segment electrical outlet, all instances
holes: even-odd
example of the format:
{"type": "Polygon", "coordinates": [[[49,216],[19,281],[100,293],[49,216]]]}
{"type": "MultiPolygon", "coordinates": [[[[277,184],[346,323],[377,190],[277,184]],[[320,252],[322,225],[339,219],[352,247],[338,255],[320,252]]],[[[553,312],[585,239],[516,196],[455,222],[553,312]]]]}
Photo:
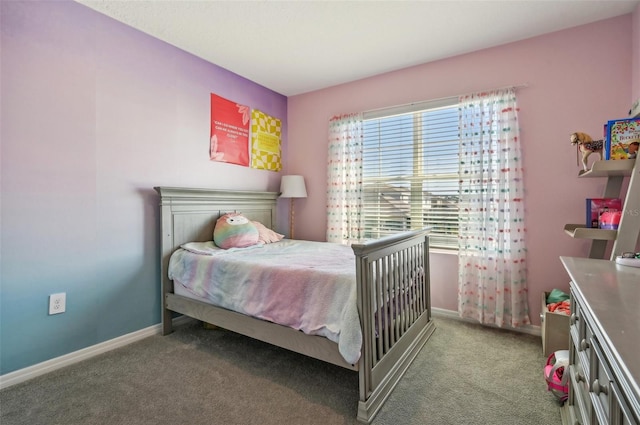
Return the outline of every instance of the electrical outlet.
{"type": "Polygon", "coordinates": [[[64,313],[66,310],[66,293],[57,293],[49,295],[49,315],[64,313]]]}

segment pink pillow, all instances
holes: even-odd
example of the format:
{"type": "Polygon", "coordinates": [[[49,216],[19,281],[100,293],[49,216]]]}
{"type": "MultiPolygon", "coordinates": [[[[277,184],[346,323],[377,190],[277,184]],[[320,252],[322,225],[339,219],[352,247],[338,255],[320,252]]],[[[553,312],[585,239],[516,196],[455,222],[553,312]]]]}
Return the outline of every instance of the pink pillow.
{"type": "Polygon", "coordinates": [[[217,246],[224,249],[248,247],[259,243],[259,232],[255,225],[243,215],[239,213],[229,213],[219,217],[214,228],[213,237],[214,241],[217,246]]]}
{"type": "Polygon", "coordinates": [[[256,221],[252,221],[259,233],[259,240],[265,244],[277,242],[283,239],[284,235],[278,233],[268,228],[260,222],[256,221]]]}

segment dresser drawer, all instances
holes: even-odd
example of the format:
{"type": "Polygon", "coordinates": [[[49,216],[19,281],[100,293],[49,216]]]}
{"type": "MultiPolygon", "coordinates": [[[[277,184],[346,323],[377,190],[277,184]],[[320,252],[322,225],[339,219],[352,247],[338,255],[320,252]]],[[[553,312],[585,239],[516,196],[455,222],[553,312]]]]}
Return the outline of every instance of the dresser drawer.
{"type": "Polygon", "coordinates": [[[613,391],[611,387],[613,376],[606,361],[601,349],[598,344],[597,340],[591,338],[590,345],[593,354],[592,363],[592,378],[590,386],[590,399],[599,424],[607,424],[611,423],[611,413],[612,397],[613,391]]]}
{"type": "Polygon", "coordinates": [[[571,328],[571,340],[575,353],[571,361],[580,367],[576,372],[580,372],[580,376],[584,378],[585,387],[587,388],[587,392],[591,381],[591,367],[592,350],[591,348],[593,336],[593,331],[583,315],[581,310],[578,308],[574,317],[576,323],[571,328]]]}
{"type": "MultiPolygon", "coordinates": [[[[577,302],[574,294],[572,294],[571,301],[571,309],[572,313],[570,317],[570,328],[571,340],[573,341],[576,351],[582,358],[585,364],[590,364],[591,353],[590,340],[593,336],[593,332],[589,324],[579,303],[577,302]]],[[[584,367],[586,372],[588,378],[588,367],[584,367]]]]}
{"type": "Polygon", "coordinates": [[[576,365],[571,365],[569,369],[570,373],[570,386],[569,407],[571,408],[573,416],[571,424],[578,424],[585,425],[590,423],[589,418],[582,416],[591,411],[591,404],[588,390],[588,386],[582,373],[576,365]]]}
{"type": "Polygon", "coordinates": [[[571,312],[570,317],[570,327],[580,338],[584,336],[584,323],[583,314],[579,303],[577,302],[575,294],[574,295],[573,290],[570,295],[570,308],[571,312]]]}

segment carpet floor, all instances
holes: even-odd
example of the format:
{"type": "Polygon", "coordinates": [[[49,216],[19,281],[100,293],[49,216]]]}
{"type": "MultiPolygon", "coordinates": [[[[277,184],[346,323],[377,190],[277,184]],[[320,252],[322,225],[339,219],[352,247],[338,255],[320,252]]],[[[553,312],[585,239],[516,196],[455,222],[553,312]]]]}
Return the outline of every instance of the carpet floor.
{"type": "MultiPolygon", "coordinates": [[[[196,321],[178,327],[170,336],[154,336],[0,391],[0,425],[135,425],[180,424],[299,425],[355,424],[359,394],[357,373],[300,355],[228,331],[206,329],[196,321]]],[[[558,400],[547,390],[542,371],[545,363],[539,337],[491,328],[436,316],[436,330],[373,421],[374,425],[486,424],[495,425],[553,425],[561,423],[558,400]]]]}

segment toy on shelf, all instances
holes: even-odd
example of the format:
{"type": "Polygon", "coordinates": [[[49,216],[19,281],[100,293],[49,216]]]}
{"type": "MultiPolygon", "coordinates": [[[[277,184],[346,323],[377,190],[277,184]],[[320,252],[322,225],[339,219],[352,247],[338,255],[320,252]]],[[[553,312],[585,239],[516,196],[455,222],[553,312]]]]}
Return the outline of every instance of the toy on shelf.
{"type": "Polygon", "coordinates": [[[618,214],[618,220],[614,223],[611,214],[613,213],[622,211],[622,199],[618,198],[586,198],[586,228],[596,228],[617,230],[617,227],[607,227],[608,225],[619,224],[620,214],[618,214]],[[608,214],[607,215],[603,217],[604,214],[608,214]]]}
{"type": "Polygon", "coordinates": [[[603,158],[603,150],[604,140],[593,140],[591,136],[583,132],[576,132],[570,135],[571,144],[577,146],[577,152],[582,153],[582,164],[583,170],[580,172],[583,173],[589,170],[587,163],[588,157],[594,152],[599,154],[601,161],[603,158]]]}

